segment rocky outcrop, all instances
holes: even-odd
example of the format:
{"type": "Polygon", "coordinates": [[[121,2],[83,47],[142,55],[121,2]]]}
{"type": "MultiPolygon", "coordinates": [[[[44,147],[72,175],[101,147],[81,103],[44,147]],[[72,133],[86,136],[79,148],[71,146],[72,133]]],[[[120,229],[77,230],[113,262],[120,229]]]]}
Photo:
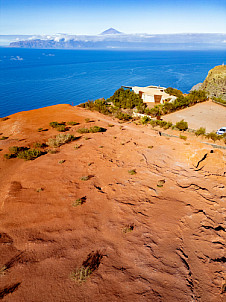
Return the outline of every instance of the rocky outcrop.
{"type": "Polygon", "coordinates": [[[226,66],[222,65],[218,66],[217,66],[210,70],[207,76],[207,77],[203,83],[200,88],[201,89],[206,91],[210,97],[214,97],[221,98],[226,101],[226,66]]]}

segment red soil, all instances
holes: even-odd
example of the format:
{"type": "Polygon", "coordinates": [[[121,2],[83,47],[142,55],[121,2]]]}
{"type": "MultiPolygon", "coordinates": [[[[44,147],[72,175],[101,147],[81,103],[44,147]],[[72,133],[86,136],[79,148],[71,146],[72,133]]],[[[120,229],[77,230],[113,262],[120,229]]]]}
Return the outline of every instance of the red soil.
{"type": "Polygon", "coordinates": [[[223,301],[225,297],[225,227],[224,222],[225,182],[225,150],[217,150],[203,144],[196,138],[189,136],[186,142],[178,138],[161,136],[149,126],[140,126],[130,123],[120,124],[111,118],[76,107],[65,105],[60,105],[21,113],[10,116],[8,120],[0,121],[0,130],[8,139],[0,142],[0,181],[1,185],[0,198],[0,296],[6,301],[146,301],[223,301]],[[35,142],[45,142],[59,132],[49,128],[50,121],[76,121],[81,124],[73,127],[67,132],[82,137],[58,148],[58,154],[46,154],[32,161],[25,161],[17,158],[8,160],[3,157],[10,146],[30,146],[35,142]],[[71,273],[86,263],[87,258],[94,259],[93,273],[81,284],[71,278],[71,273]],[[89,127],[95,125],[106,127],[106,132],[80,135],[76,130],[84,126],[89,127]],[[85,197],[83,205],[73,206],[75,200],[85,197]],[[39,127],[50,129],[44,132],[37,132],[39,127]],[[81,177],[90,175],[88,181],[82,181],[81,177]],[[132,175],[127,172],[136,169],[136,174],[132,175]],[[84,118],[91,118],[90,122],[86,123],[84,118]],[[82,146],[77,149],[73,148],[76,144],[82,146]]]}

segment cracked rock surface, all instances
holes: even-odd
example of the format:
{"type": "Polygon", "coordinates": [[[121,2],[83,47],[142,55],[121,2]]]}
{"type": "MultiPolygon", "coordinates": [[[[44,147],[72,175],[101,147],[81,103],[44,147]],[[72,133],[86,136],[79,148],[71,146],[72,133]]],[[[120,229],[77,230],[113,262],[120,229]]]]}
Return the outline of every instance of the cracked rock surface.
{"type": "Polygon", "coordinates": [[[0,297],[6,301],[152,301],[215,302],[224,301],[226,292],[225,241],[226,236],[225,213],[226,190],[225,169],[226,150],[213,150],[188,134],[186,143],[179,138],[159,136],[157,131],[150,126],[141,126],[130,123],[119,124],[117,120],[80,108],[67,105],[59,105],[11,115],[8,120],[0,121],[0,132],[9,137],[0,147],[0,198],[0,297]],[[77,121],[79,125],[71,126],[67,132],[79,137],[76,141],[58,147],[55,154],[48,153],[32,161],[25,161],[21,159],[4,159],[3,154],[7,153],[10,146],[30,146],[35,142],[44,142],[60,133],[48,126],[51,121],[77,121]],[[76,129],[95,125],[106,128],[107,132],[79,134],[76,129]],[[89,275],[82,283],[72,277],[74,272],[81,267],[89,270],[89,275]],[[50,130],[42,132],[36,130],[41,127],[50,130]]]}

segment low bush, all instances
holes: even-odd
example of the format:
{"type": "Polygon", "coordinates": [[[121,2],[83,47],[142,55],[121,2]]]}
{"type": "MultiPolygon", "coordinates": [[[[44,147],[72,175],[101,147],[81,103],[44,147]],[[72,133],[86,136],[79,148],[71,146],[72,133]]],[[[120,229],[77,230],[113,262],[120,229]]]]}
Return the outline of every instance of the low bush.
{"type": "Polygon", "coordinates": [[[187,140],[187,136],[181,135],[179,137],[180,139],[187,140]]]}
{"type": "Polygon", "coordinates": [[[14,154],[4,154],[4,158],[7,159],[15,158],[17,156],[14,154]]]}
{"type": "Polygon", "coordinates": [[[124,113],[120,111],[118,112],[117,113],[115,117],[120,120],[126,121],[130,121],[128,120],[132,119],[132,116],[126,113],[124,113]]]}
{"type": "Polygon", "coordinates": [[[92,126],[94,127],[90,127],[89,132],[90,133],[105,132],[106,130],[107,129],[97,126],[92,126]]]}
{"type": "Polygon", "coordinates": [[[70,142],[76,139],[77,138],[70,134],[59,134],[54,138],[50,138],[47,142],[46,144],[51,147],[58,147],[65,144],[70,142]]]}
{"type": "Polygon", "coordinates": [[[5,136],[4,136],[3,135],[0,139],[1,140],[5,140],[9,138],[5,136]]]}
{"type": "Polygon", "coordinates": [[[219,97],[220,98],[213,97],[213,100],[222,104],[226,105],[226,101],[219,97]]]}
{"type": "Polygon", "coordinates": [[[122,232],[124,233],[128,233],[133,231],[135,226],[133,225],[135,224],[131,224],[127,225],[127,226],[123,228],[122,232]]]}
{"type": "Polygon", "coordinates": [[[188,128],[188,123],[183,120],[182,120],[178,122],[177,122],[175,126],[178,130],[182,131],[186,131],[188,128]]]}
{"type": "Polygon", "coordinates": [[[74,201],[72,204],[73,207],[76,207],[85,203],[86,201],[86,196],[85,196],[83,197],[82,197],[74,201]]]}
{"type": "Polygon", "coordinates": [[[64,132],[68,130],[68,128],[64,125],[59,125],[57,128],[56,126],[56,130],[60,132],[64,132]]]}
{"type": "Polygon", "coordinates": [[[182,91],[179,90],[171,87],[167,87],[169,88],[165,89],[165,92],[170,95],[172,95],[178,97],[183,95],[182,91]]]}
{"type": "Polygon", "coordinates": [[[81,128],[76,131],[81,134],[86,133],[90,133],[105,132],[106,130],[107,129],[98,126],[95,126],[91,127],[89,129],[87,128],[81,128]]]}
{"type": "Polygon", "coordinates": [[[72,126],[80,124],[79,123],[74,121],[71,121],[67,122],[67,125],[71,125],[72,126]]]}
{"type": "Polygon", "coordinates": [[[14,146],[10,147],[9,148],[10,153],[16,155],[20,152],[28,149],[29,148],[14,146]]]}
{"type": "Polygon", "coordinates": [[[125,89],[121,88],[117,90],[116,90],[113,96],[110,97],[107,101],[112,103],[118,108],[128,109],[132,109],[136,107],[146,106],[143,102],[143,101],[139,95],[128,89],[125,89]]]}
{"type": "Polygon", "coordinates": [[[135,169],[131,169],[133,170],[129,170],[128,173],[131,175],[135,175],[137,173],[135,169]]]}
{"type": "Polygon", "coordinates": [[[203,127],[201,127],[195,131],[195,134],[196,136],[205,135],[206,131],[207,130],[203,127]]]}
{"type": "Polygon", "coordinates": [[[89,129],[87,128],[81,128],[76,131],[81,134],[88,133],[89,133],[89,129]]]}
{"type": "Polygon", "coordinates": [[[167,122],[163,127],[163,129],[167,130],[168,129],[172,127],[173,126],[172,122],[167,122]]]}
{"type": "Polygon", "coordinates": [[[150,120],[150,118],[146,116],[143,116],[143,118],[142,116],[140,120],[142,124],[147,124],[150,120]]]}
{"type": "Polygon", "coordinates": [[[42,155],[42,152],[40,150],[36,149],[27,149],[29,150],[25,150],[18,152],[17,157],[21,159],[29,160],[33,160],[38,157],[42,155]]]}
{"type": "Polygon", "coordinates": [[[207,134],[206,133],[206,137],[209,139],[213,140],[214,142],[223,138],[222,137],[221,135],[217,135],[215,132],[211,132],[207,134]]]}
{"type": "Polygon", "coordinates": [[[87,279],[92,273],[92,272],[89,266],[87,267],[81,266],[83,267],[81,267],[71,274],[71,279],[74,281],[76,281],[80,283],[83,282],[85,282],[87,279]]]}
{"type": "Polygon", "coordinates": [[[65,122],[57,123],[59,122],[50,122],[49,124],[52,128],[56,128],[60,126],[65,125],[65,122]]]}

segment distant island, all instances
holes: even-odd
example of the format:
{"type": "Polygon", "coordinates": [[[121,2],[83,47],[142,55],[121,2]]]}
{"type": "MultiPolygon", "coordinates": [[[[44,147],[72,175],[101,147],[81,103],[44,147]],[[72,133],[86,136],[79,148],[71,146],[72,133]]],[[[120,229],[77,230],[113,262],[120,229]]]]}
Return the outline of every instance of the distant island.
{"type": "MultiPolygon", "coordinates": [[[[214,34],[206,33],[193,33],[171,34],[129,34],[123,33],[113,28],[110,28],[97,35],[73,35],[63,34],[47,35],[21,36],[0,36],[0,42],[9,40],[8,46],[12,47],[23,48],[57,49],[136,49],[165,50],[172,50],[176,49],[181,50],[192,50],[215,49],[226,49],[226,34],[218,33],[214,34]]],[[[6,42],[3,43],[6,47],[6,42]]]]}

